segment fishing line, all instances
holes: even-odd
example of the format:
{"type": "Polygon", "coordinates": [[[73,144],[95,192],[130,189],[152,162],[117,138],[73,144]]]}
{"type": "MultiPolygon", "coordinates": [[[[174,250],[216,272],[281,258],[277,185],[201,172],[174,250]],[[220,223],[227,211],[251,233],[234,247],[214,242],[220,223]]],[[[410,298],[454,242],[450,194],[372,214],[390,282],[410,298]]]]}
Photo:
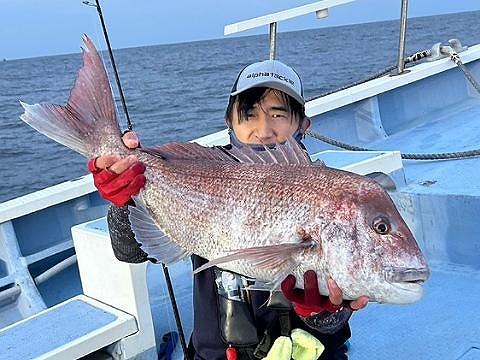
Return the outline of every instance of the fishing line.
{"type": "MultiPolygon", "coordinates": [[[[126,117],[128,130],[132,130],[133,128],[129,115],[128,110],[119,77],[113,53],[109,39],[107,30],[99,0],[96,0],[94,4],[87,1],[82,1],[83,4],[96,8],[102,27],[103,33],[108,49],[110,59],[114,72],[117,86],[120,96],[124,112],[126,117]]],[[[179,336],[185,359],[189,360],[185,338],[177,304],[168,268],[163,262],[162,266],[171,303],[179,336]]]]}

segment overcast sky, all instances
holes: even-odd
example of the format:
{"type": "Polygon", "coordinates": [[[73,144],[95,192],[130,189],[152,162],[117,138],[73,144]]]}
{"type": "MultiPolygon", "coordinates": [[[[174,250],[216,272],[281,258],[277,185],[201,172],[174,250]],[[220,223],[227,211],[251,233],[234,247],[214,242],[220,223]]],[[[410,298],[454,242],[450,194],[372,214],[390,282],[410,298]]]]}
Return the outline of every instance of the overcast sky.
{"type": "MultiPolygon", "coordinates": [[[[310,1],[282,0],[243,0],[239,1],[219,0],[178,0],[174,1],[150,0],[101,0],[101,4],[109,32],[112,46],[118,48],[199,40],[223,37],[223,25],[305,4],[310,1]]],[[[10,59],[79,52],[81,43],[81,35],[86,32],[99,44],[103,44],[101,29],[95,8],[83,5],[81,0],[0,0],[0,58],[10,59]]],[[[331,9],[329,18],[317,21],[312,14],[278,24],[280,32],[312,28],[395,19],[399,18],[401,0],[358,0],[353,3],[331,9]]],[[[409,16],[413,17],[467,11],[480,10],[480,0],[409,0],[409,16]]],[[[249,35],[268,32],[266,26],[263,30],[245,32],[238,35],[249,35]]]]}

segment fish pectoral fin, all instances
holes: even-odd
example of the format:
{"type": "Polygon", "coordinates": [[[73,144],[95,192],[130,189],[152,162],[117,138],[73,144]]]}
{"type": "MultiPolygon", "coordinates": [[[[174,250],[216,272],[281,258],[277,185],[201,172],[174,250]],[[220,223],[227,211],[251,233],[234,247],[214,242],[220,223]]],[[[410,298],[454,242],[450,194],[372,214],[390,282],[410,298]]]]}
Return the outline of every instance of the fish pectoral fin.
{"type": "Polygon", "coordinates": [[[246,260],[253,266],[268,269],[272,269],[279,268],[287,262],[292,262],[292,255],[311,247],[310,242],[302,242],[300,243],[289,243],[257,247],[246,248],[234,251],[231,254],[214,259],[201,266],[194,271],[194,274],[198,273],[208,268],[229,262],[239,260],[246,260]]]}
{"type": "Polygon", "coordinates": [[[135,206],[129,206],[129,218],[132,229],[135,235],[136,241],[140,243],[141,249],[147,253],[148,257],[152,258],[165,264],[171,264],[191,255],[191,253],[181,247],[170,239],[157,225],[151,215],[150,212],[140,197],[134,197],[135,206]]]}

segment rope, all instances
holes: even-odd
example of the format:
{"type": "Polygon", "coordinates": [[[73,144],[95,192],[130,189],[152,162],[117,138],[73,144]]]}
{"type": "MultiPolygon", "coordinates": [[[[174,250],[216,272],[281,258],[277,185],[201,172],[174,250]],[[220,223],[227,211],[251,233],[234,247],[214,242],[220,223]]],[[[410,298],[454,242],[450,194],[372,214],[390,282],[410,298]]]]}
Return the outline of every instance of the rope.
{"type": "MultiPolygon", "coordinates": [[[[456,159],[480,156],[480,149],[476,149],[474,150],[455,152],[433,153],[401,153],[401,159],[418,160],[435,160],[456,159]]],[[[314,138],[334,146],[348,150],[355,151],[381,151],[377,149],[370,149],[356,146],[344,143],[322,135],[312,130],[307,130],[305,134],[314,138]]],[[[452,48],[448,46],[444,48],[452,60],[459,68],[475,89],[480,93],[480,85],[475,79],[473,75],[470,71],[461,61],[459,56],[452,48]]],[[[309,101],[367,82],[389,73],[397,67],[397,65],[392,65],[380,71],[375,74],[364,79],[341,87],[335,90],[327,92],[308,100],[309,101]]],[[[405,63],[415,62],[425,58],[431,56],[432,52],[431,50],[424,50],[415,53],[409,56],[405,59],[405,63]]]]}
{"type": "MultiPolygon", "coordinates": [[[[390,73],[397,68],[397,65],[391,65],[382,70],[381,70],[374,74],[358,81],[351,83],[327,92],[321,94],[317,96],[311,98],[306,101],[314,100],[331,94],[339,91],[347,89],[351,87],[356,86],[383,76],[390,73]]],[[[405,59],[405,65],[412,62],[416,62],[425,58],[431,55],[431,50],[424,50],[413,53],[405,59]]]]}
{"type": "MultiPolygon", "coordinates": [[[[455,159],[471,157],[480,155],[480,149],[475,149],[477,150],[473,150],[458,152],[430,153],[401,153],[402,159],[419,160],[436,160],[455,159]]],[[[306,135],[310,136],[324,142],[334,146],[348,150],[355,151],[383,151],[378,149],[372,149],[361,147],[356,146],[344,143],[322,135],[312,130],[307,130],[306,135]]]]}
{"type": "Polygon", "coordinates": [[[469,81],[476,90],[480,93],[480,85],[476,80],[471,72],[462,62],[459,56],[456,52],[452,50],[452,51],[449,52],[450,59],[454,62],[463,73],[464,75],[469,81]]]}

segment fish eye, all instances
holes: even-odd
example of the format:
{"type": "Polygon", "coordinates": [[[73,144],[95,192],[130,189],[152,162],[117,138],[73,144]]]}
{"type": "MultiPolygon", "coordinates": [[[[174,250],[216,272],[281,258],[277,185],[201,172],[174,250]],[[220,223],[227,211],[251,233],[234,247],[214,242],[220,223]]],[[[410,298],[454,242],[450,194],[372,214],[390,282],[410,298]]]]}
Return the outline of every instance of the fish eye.
{"type": "Polygon", "coordinates": [[[372,223],[372,227],[374,231],[381,235],[385,235],[389,233],[391,229],[391,226],[389,220],[382,216],[379,216],[374,219],[372,223]]]}

